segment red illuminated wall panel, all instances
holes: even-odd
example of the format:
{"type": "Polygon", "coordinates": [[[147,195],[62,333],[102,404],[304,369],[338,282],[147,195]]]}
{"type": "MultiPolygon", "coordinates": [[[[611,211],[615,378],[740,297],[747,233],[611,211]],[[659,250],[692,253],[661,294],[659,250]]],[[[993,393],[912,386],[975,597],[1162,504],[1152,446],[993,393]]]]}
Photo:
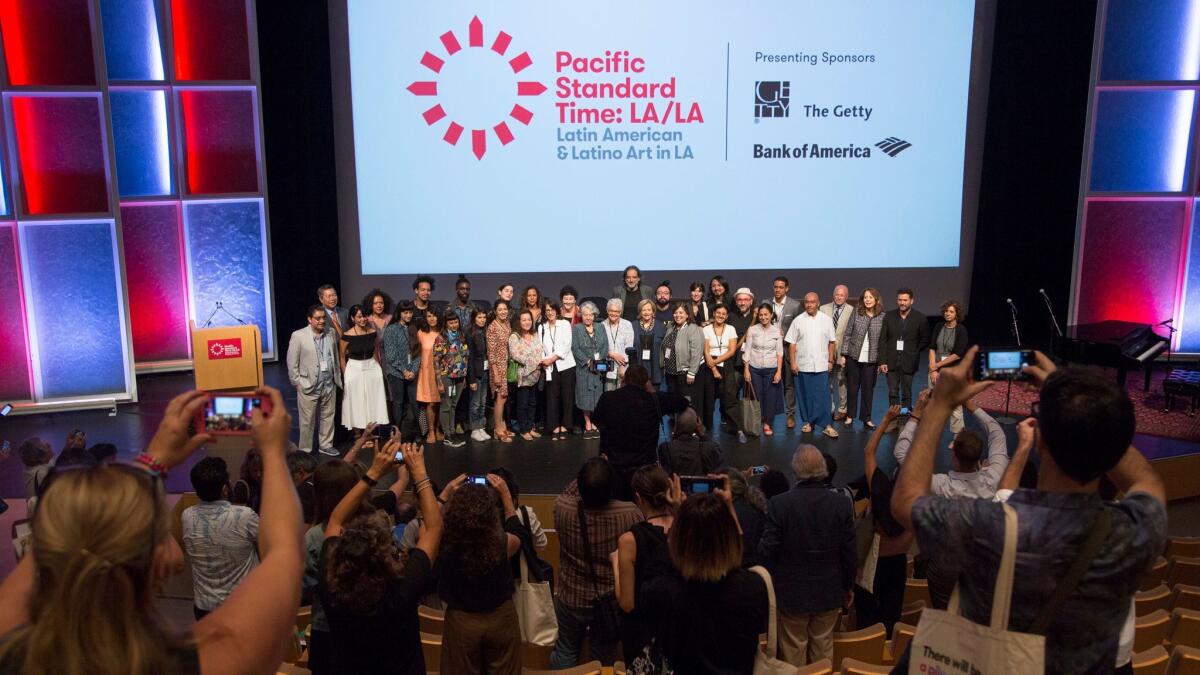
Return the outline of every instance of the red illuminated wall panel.
{"type": "Polygon", "coordinates": [[[1080,269],[1078,283],[1078,323],[1118,320],[1143,323],[1156,323],[1173,317],[1184,248],[1184,241],[1189,205],[1188,200],[1093,200],[1086,205],[1080,269]]]}
{"type": "Polygon", "coordinates": [[[246,0],[171,0],[171,6],[176,79],[182,81],[243,81],[251,79],[250,55],[247,20],[246,0]]]}
{"type": "Polygon", "coordinates": [[[140,362],[170,361],[190,358],[188,328],[188,303],[178,202],[152,204],[124,204],[121,208],[126,279],[135,359],[140,362]]]}
{"type": "Polygon", "coordinates": [[[9,79],[15,85],[96,85],[88,4],[87,0],[0,0],[0,26],[9,79]]]}
{"type": "Polygon", "coordinates": [[[250,193],[259,191],[258,172],[257,121],[253,91],[249,89],[181,89],[179,93],[180,109],[183,125],[187,189],[190,194],[203,195],[223,193],[250,193]]]}
{"type": "Polygon", "coordinates": [[[20,95],[9,98],[23,190],[23,212],[41,215],[56,214],[105,213],[109,212],[107,173],[107,162],[104,151],[104,136],[98,96],[29,96],[20,95]]]}
{"type": "Polygon", "coordinates": [[[0,316],[6,317],[5,326],[0,332],[0,401],[5,402],[32,399],[25,311],[19,273],[15,228],[12,223],[0,224],[0,316]]]}

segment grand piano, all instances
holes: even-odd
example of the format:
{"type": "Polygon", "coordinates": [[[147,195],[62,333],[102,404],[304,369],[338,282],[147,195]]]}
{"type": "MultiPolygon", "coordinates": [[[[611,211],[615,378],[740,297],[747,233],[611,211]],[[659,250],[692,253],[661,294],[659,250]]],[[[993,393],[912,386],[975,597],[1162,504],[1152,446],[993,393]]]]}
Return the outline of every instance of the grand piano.
{"type": "Polygon", "coordinates": [[[1065,361],[1117,368],[1118,383],[1124,387],[1128,371],[1141,368],[1144,373],[1144,392],[1149,390],[1151,375],[1151,364],[1157,356],[1167,350],[1170,338],[1160,334],[1157,327],[1147,324],[1111,320],[1097,323],[1068,325],[1065,336],[1055,338],[1052,347],[1054,354],[1065,361]]]}

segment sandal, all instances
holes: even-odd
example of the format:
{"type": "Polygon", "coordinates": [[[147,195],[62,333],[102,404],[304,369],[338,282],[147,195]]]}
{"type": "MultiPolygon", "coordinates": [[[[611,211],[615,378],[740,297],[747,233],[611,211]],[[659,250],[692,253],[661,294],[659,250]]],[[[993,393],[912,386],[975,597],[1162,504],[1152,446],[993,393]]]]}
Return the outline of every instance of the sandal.
{"type": "Polygon", "coordinates": [[[764,424],[762,432],[764,436],[773,436],[774,433],[769,424],[764,424]]]}
{"type": "Polygon", "coordinates": [[[543,435],[540,433],[535,429],[531,429],[528,433],[530,435],[534,438],[539,438],[543,435]]]}
{"type": "Polygon", "coordinates": [[[522,434],[521,433],[521,438],[526,441],[530,441],[534,440],[534,435],[533,437],[532,432],[526,432],[522,434]]]}

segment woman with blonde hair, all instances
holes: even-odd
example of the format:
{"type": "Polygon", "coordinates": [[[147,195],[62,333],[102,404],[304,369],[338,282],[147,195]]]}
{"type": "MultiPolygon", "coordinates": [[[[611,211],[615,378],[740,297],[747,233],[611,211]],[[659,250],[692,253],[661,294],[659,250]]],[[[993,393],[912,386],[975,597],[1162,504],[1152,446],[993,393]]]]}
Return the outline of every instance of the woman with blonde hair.
{"type": "Polygon", "coordinates": [[[217,609],[196,623],[189,634],[175,632],[156,610],[155,590],[171,574],[182,570],[182,555],[169,532],[170,511],[161,484],[163,475],[213,438],[207,434],[188,436],[188,426],[209,400],[204,392],[192,391],[172,399],[148,448],[132,465],[113,464],[59,471],[48,482],[33,519],[32,548],[0,587],[0,673],[113,674],[271,672],[281,663],[298,608],[302,567],[299,504],[285,460],[291,421],[279,391],[264,387],[257,393],[272,400],[271,414],[254,410],[251,434],[263,457],[263,494],[258,543],[261,562],[217,609]]]}

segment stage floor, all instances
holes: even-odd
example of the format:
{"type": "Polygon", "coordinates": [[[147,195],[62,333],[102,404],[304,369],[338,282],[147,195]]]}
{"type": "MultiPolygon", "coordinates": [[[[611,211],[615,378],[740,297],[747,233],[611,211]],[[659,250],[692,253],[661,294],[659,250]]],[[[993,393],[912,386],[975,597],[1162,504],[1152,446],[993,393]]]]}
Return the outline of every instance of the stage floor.
{"type": "MultiPolygon", "coordinates": [[[[112,417],[105,410],[68,412],[9,417],[0,422],[0,438],[12,443],[12,455],[0,464],[0,498],[23,498],[22,466],[16,450],[23,439],[36,435],[50,442],[56,451],[61,448],[68,432],[77,428],[86,431],[88,443],[110,442],[120,448],[122,459],[131,459],[151,438],[167,401],[193,385],[191,372],[179,373],[144,375],[138,378],[139,402],[118,407],[118,414],[112,417]]],[[[553,442],[546,438],[527,443],[518,438],[512,444],[469,442],[461,448],[430,446],[427,454],[431,476],[441,483],[461,473],[480,473],[502,465],[513,471],[524,494],[556,494],[573,478],[582,462],[597,453],[599,441],[572,435],[567,441],[553,442]]],[[[853,431],[837,425],[841,437],[832,440],[818,433],[807,434],[785,429],[780,416],[776,435],[770,438],[751,438],[747,444],[738,444],[734,435],[721,433],[717,438],[728,464],[741,468],[762,463],[788,472],[789,459],[797,444],[808,441],[834,457],[839,465],[834,482],[845,483],[863,474],[862,450],[871,435],[858,424],[853,431]]],[[[1200,444],[1161,437],[1138,434],[1134,442],[1151,460],[1200,452],[1200,444]]],[[[269,363],[264,367],[265,382],[282,390],[289,409],[295,417],[295,395],[286,378],[286,367],[280,363],[269,363]]],[[[247,444],[244,439],[225,438],[218,448],[202,449],[193,456],[193,461],[207,452],[225,456],[234,471],[247,444]]],[[[169,492],[192,491],[187,474],[190,463],[173,471],[167,482],[169,492]]],[[[878,451],[878,461],[885,470],[896,466],[890,453],[897,434],[886,435],[878,451]]],[[[874,393],[875,416],[877,423],[887,406],[886,381],[881,377],[874,393]]],[[[937,459],[937,471],[950,470],[949,431],[944,432],[937,459]]],[[[925,388],[927,380],[923,370],[915,378],[914,389],[925,388]]],[[[1010,451],[1015,445],[1015,428],[1005,425],[1010,451]]]]}

